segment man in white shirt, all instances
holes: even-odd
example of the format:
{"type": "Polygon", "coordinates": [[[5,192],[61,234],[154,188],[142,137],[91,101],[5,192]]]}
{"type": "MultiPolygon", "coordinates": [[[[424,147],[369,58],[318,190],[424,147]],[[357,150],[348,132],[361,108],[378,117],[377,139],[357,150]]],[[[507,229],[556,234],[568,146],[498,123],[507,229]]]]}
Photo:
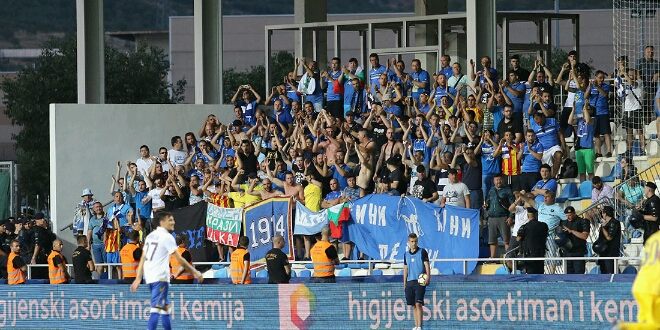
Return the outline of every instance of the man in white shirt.
{"type": "Polygon", "coordinates": [[[442,193],[443,195],[440,205],[442,207],[449,205],[466,208],[470,208],[470,191],[467,186],[467,185],[461,182],[458,182],[458,173],[457,169],[448,169],[448,176],[450,183],[444,187],[444,189],[442,193]]]}
{"type": "Polygon", "coordinates": [[[182,140],[180,136],[173,136],[171,140],[172,149],[168,150],[168,159],[173,167],[179,166],[183,166],[185,162],[188,155],[184,149],[182,140]]]}
{"type": "Polygon", "coordinates": [[[141,158],[137,159],[136,164],[138,169],[138,173],[142,174],[143,173],[149,173],[149,169],[154,162],[156,158],[150,155],[149,147],[145,145],[141,145],[140,150],[141,158]]]}
{"type": "Polygon", "coordinates": [[[170,256],[173,256],[176,261],[187,270],[193,273],[200,283],[203,281],[203,275],[187,262],[178,251],[176,242],[171,233],[174,229],[175,222],[171,213],[167,212],[157,212],[154,219],[158,224],[158,228],[147,236],[145,240],[144,248],[136,277],[131,287],[131,291],[135,292],[139,287],[143,277],[151,292],[151,312],[147,327],[149,329],[156,329],[158,324],[159,317],[162,316],[162,323],[165,330],[171,329],[171,322],[170,318],[171,308],[169,297],[170,263],[170,256]]]}

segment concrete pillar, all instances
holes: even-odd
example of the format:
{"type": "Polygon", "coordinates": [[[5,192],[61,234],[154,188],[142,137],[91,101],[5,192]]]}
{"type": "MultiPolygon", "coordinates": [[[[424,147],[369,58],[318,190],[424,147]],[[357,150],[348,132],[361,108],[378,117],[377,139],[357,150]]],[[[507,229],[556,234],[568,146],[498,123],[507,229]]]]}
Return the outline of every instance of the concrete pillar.
{"type": "MultiPolygon", "coordinates": [[[[414,10],[415,16],[421,16],[447,14],[448,11],[447,6],[448,0],[442,0],[431,1],[423,0],[415,0],[414,5],[414,10]]],[[[419,24],[415,26],[415,46],[420,46],[437,45],[438,41],[438,31],[442,31],[441,27],[429,26],[425,24],[419,24]]],[[[414,56],[421,61],[422,68],[428,71],[431,76],[433,72],[437,72],[438,67],[438,58],[436,54],[428,53],[422,53],[414,56]]],[[[411,67],[411,63],[406,63],[407,68],[411,67]]],[[[443,50],[440,44],[441,55],[443,50]]]]}
{"type": "MultiPolygon", "coordinates": [[[[467,28],[466,26],[467,38],[467,50],[468,64],[470,59],[474,59],[476,70],[480,69],[480,58],[488,55],[491,59],[491,68],[497,68],[496,43],[496,6],[495,1],[489,0],[466,0],[467,28]]],[[[466,72],[470,69],[469,63],[466,72]]]]}
{"type": "Polygon", "coordinates": [[[222,20],[221,1],[213,0],[194,0],[194,48],[195,70],[195,104],[222,104],[223,95],[222,76],[223,63],[222,50],[222,20]]]}
{"type": "MultiPolygon", "coordinates": [[[[295,57],[299,58],[306,57],[308,62],[314,59],[318,64],[319,69],[324,69],[328,66],[327,45],[327,31],[322,31],[317,33],[304,29],[298,31],[295,36],[295,57]]],[[[299,24],[304,23],[323,22],[327,22],[327,0],[294,0],[294,23],[299,24]]],[[[303,74],[302,65],[299,69],[298,74],[303,74]]]]}
{"type": "Polygon", "coordinates": [[[105,103],[105,93],[104,48],[103,19],[103,0],[76,0],[77,40],[77,76],[78,104],[101,104],[105,103]]]}

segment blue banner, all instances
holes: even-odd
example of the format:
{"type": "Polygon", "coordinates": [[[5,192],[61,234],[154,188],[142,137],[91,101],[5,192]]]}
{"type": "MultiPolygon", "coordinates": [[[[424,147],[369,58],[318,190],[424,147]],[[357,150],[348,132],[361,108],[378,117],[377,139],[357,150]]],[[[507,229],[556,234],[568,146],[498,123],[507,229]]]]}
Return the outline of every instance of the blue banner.
{"type": "MultiPolygon", "coordinates": [[[[355,243],[359,250],[372,258],[384,260],[401,260],[407,248],[407,238],[409,233],[417,233],[419,240],[419,246],[427,250],[431,259],[455,259],[477,258],[479,253],[479,211],[475,210],[449,206],[442,208],[434,204],[423,202],[417,198],[376,195],[369,195],[354,202],[351,208],[351,219],[347,223],[347,228],[344,232],[346,236],[341,240],[349,240],[355,243]]],[[[431,268],[437,268],[441,271],[450,268],[457,274],[464,273],[462,262],[432,262],[431,268]]],[[[468,275],[474,268],[477,262],[468,262],[468,275]]]]}
{"type": "Polygon", "coordinates": [[[296,213],[294,231],[294,235],[314,235],[320,232],[324,226],[328,226],[328,220],[327,209],[324,209],[318,212],[314,212],[308,209],[308,208],[298,201],[296,201],[296,213]]]}
{"type": "Polygon", "coordinates": [[[268,251],[273,248],[272,240],[275,235],[280,235],[284,237],[285,245],[282,249],[290,258],[292,254],[291,221],[291,197],[273,197],[248,206],[244,210],[243,219],[244,223],[243,226],[245,234],[249,239],[248,252],[250,252],[251,262],[263,262],[268,251]]]}

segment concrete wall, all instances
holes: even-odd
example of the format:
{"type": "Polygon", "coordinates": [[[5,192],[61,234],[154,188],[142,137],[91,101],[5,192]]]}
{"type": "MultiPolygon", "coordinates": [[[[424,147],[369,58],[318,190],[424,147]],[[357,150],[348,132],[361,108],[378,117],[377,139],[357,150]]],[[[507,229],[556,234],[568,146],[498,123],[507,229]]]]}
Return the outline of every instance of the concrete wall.
{"type": "Polygon", "coordinates": [[[80,195],[83,189],[90,188],[95,195],[96,199],[104,203],[113,200],[109,192],[112,174],[116,173],[116,165],[118,160],[122,162],[122,172],[125,173],[125,160],[137,160],[139,156],[139,147],[144,144],[149,146],[153,156],[161,146],[171,148],[170,140],[172,136],[184,136],[186,132],[192,131],[197,135],[205,117],[212,113],[216,115],[221,122],[225,123],[234,118],[232,107],[212,105],[98,105],[52,104],[50,108],[50,188],[52,221],[58,235],[71,242],[72,238],[71,231],[60,232],[60,229],[70,224],[72,220],[75,206],[81,200],[80,195]]]}

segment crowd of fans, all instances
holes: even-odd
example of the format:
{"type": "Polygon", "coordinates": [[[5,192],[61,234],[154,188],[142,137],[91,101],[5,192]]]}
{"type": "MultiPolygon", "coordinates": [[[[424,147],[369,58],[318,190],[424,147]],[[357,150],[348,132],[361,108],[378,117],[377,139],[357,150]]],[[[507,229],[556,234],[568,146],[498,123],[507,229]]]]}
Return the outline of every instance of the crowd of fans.
{"type": "MultiPolygon", "coordinates": [[[[609,91],[616,89],[622,90],[624,123],[630,146],[636,129],[643,146],[644,113],[652,102],[647,90],[656,83],[659,68],[651,46],[636,68],[628,67],[625,56],[619,59],[614,86],[604,80],[607,74],[599,69],[592,77],[590,67],[579,62],[575,50],[568,53],[568,60],[556,75],[538,57],[531,72],[521,67],[519,56],[512,56],[506,76],[501,78],[486,56],[477,64],[471,59],[467,73],[447,55],[441,56],[441,70],[429,73],[423,69],[419,60],[413,59],[409,73],[404,62],[393,58],[381,64],[378,54],[370,54],[369,69],[364,69],[354,57],[343,65],[340,58],[333,58],[327,71],[319,68],[316,62],[297,58],[289,75],[264,98],[249,85],[239,86],[233,98],[235,120],[223,123],[210,114],[197,131],[170,138],[171,148],[160,147],[154,156],[147,145],[140,146],[140,159],[118,163],[109,191],[114,196],[106,214],[89,190],[83,191],[83,200],[78,208],[76,232],[89,238],[84,245],[93,251],[95,262],[123,262],[120,252],[124,246],[141,241],[150,229],[153,212],[174,209],[204,201],[223,207],[242,207],[273,196],[288,195],[314,212],[370,194],[406,195],[443,206],[450,205],[481,210],[483,225],[489,227],[487,240],[491,247],[490,257],[496,257],[498,234],[510,249],[518,246],[516,236],[529,217],[547,224],[551,231],[557,228],[574,231],[559,221],[570,221],[575,210],[561,209],[554,201],[558,185],[556,180],[562,161],[567,158],[575,158],[580,180],[593,179],[595,197],[601,198],[604,184],[594,175],[595,159],[601,156],[601,135],[606,143],[605,156],[611,156],[609,91]],[[563,107],[554,103],[555,94],[561,88],[566,96],[563,107]],[[572,135],[572,152],[564,137],[572,135]],[[130,238],[131,230],[141,233],[139,237],[130,238]],[[85,216],[89,217],[89,227],[83,225],[85,216]],[[297,75],[300,65],[304,74],[297,75]]],[[[314,238],[295,237],[297,260],[309,260],[314,238]]],[[[615,194],[622,202],[642,206],[639,189],[628,186],[615,194]]],[[[624,179],[634,177],[636,172],[628,153],[622,161],[624,179]]],[[[343,242],[344,259],[364,258],[353,254],[351,242],[343,242]]],[[[217,245],[219,261],[227,260],[227,247],[217,245]]],[[[28,242],[24,259],[30,256],[34,242],[28,242]]],[[[12,233],[20,235],[21,230],[15,227],[12,233]]],[[[599,217],[589,213],[589,220],[599,217]]],[[[584,249],[580,241],[575,248],[584,249]]]]}

